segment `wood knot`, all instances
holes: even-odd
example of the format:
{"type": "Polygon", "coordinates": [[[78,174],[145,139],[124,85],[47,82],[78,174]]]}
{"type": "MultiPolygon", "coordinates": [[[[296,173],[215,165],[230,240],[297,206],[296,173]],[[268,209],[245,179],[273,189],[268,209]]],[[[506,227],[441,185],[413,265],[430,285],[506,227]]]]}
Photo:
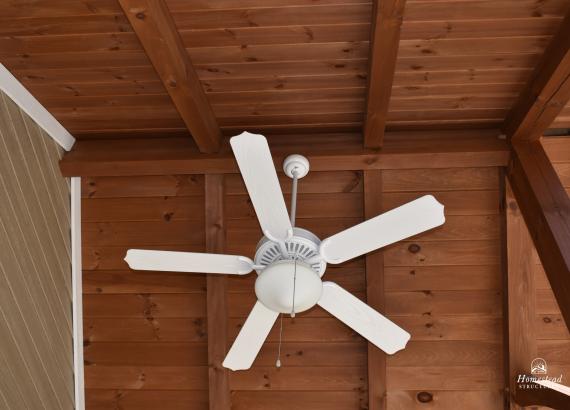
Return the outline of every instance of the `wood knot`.
{"type": "Polygon", "coordinates": [[[433,400],[433,396],[431,393],[424,391],[422,391],[417,394],[417,400],[421,403],[427,403],[432,401],[433,400]]]}
{"type": "Polygon", "coordinates": [[[146,17],[145,13],[143,12],[139,12],[135,14],[135,17],[140,20],[144,20],[146,17]]]}
{"type": "Polygon", "coordinates": [[[543,322],[546,323],[550,323],[552,322],[551,318],[547,317],[543,317],[543,322]]]}
{"type": "Polygon", "coordinates": [[[408,246],[408,251],[414,254],[418,253],[421,249],[421,247],[417,244],[412,244],[408,246]]]}

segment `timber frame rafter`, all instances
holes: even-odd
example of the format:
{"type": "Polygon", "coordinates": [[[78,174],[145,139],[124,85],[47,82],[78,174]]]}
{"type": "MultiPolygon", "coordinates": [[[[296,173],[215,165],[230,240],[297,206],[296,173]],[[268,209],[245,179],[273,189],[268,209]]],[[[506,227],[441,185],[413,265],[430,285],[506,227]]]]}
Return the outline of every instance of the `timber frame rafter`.
{"type": "Polygon", "coordinates": [[[221,132],[211,107],[199,79],[181,39],[172,17],[164,0],[118,0],[122,7],[146,53],[153,65],[171,99],[195,141],[200,151],[206,153],[217,152],[220,146],[221,132]]]}
{"type": "Polygon", "coordinates": [[[364,138],[364,146],[368,148],[381,148],[383,143],[389,105],[396,65],[396,61],[399,47],[400,32],[406,0],[389,0],[381,1],[375,0],[374,4],[371,39],[369,76],[368,82],[366,116],[363,130],[364,138]]]}

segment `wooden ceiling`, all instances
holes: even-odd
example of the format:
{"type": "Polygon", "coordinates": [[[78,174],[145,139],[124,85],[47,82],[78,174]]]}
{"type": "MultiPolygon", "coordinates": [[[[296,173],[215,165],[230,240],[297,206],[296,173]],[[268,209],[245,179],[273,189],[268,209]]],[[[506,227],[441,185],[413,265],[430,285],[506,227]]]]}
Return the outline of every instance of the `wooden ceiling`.
{"type": "MultiPolygon", "coordinates": [[[[363,125],[366,102],[373,3],[362,0],[168,0],[167,5],[223,133],[232,134],[244,130],[280,133],[298,131],[360,131],[363,125]]],[[[187,128],[151,63],[117,0],[36,0],[32,1],[10,1],[0,9],[0,61],[78,138],[187,135],[187,128]]],[[[568,0],[408,0],[405,7],[394,80],[387,117],[387,130],[438,128],[496,128],[500,126],[570,7],[568,0]]],[[[567,106],[553,124],[554,128],[570,127],[570,106],[567,106]]]]}

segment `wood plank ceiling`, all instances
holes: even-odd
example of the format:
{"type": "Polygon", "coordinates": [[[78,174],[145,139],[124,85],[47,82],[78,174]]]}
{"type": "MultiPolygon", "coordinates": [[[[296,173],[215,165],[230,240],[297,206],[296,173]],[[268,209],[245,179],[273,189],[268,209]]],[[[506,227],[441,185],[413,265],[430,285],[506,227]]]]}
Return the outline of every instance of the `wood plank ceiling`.
{"type": "MultiPolygon", "coordinates": [[[[315,131],[358,131],[362,129],[365,107],[372,6],[367,0],[187,0],[167,0],[168,7],[223,132],[230,134],[246,129],[266,132],[315,131]]],[[[0,10],[0,59],[74,135],[84,138],[187,134],[187,128],[135,35],[117,0],[39,0],[31,2],[10,2],[0,10]]],[[[568,0],[407,0],[394,81],[387,119],[387,130],[454,127],[499,127],[570,6],[568,0]]],[[[570,107],[566,107],[554,123],[553,127],[567,127],[570,123],[570,107]]]]}

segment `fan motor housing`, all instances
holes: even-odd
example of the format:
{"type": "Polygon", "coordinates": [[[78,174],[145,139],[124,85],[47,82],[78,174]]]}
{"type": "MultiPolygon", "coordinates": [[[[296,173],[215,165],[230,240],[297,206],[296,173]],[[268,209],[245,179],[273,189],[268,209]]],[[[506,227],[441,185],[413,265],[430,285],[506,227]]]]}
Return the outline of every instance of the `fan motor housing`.
{"type": "MultiPolygon", "coordinates": [[[[285,242],[288,254],[287,256],[283,256],[279,244],[264,237],[258,243],[254,260],[256,265],[268,266],[278,261],[287,260],[297,260],[303,262],[317,273],[319,277],[323,275],[326,269],[326,261],[313,261],[309,264],[307,263],[310,259],[319,255],[319,251],[320,239],[310,231],[302,228],[293,227],[293,236],[285,242]]],[[[262,270],[257,270],[258,275],[262,273],[262,270]]]]}

